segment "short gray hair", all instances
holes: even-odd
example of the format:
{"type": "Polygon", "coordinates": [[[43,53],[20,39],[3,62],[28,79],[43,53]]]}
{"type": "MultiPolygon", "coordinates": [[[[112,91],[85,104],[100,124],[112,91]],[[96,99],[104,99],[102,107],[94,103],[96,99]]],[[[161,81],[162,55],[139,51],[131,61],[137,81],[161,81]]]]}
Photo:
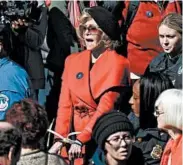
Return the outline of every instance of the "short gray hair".
{"type": "Polygon", "coordinates": [[[183,111],[182,102],[183,94],[183,90],[177,89],[168,89],[161,93],[159,97],[158,98],[155,103],[155,107],[159,106],[161,103],[162,108],[165,113],[164,115],[165,117],[164,121],[165,127],[169,128],[172,127],[177,129],[182,130],[183,122],[183,111]]]}

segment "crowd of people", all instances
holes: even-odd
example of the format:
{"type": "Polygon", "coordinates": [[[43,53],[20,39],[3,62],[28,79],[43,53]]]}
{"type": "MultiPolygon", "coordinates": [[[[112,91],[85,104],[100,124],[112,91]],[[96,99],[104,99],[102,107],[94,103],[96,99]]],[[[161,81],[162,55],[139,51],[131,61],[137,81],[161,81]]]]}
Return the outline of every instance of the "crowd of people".
{"type": "Polygon", "coordinates": [[[0,69],[1,73],[0,80],[0,165],[93,165],[182,165],[182,146],[183,110],[182,101],[183,97],[182,82],[182,3],[178,1],[94,1],[51,1],[47,0],[44,2],[40,1],[37,6],[41,13],[38,21],[30,21],[19,18],[11,22],[10,27],[6,27],[0,31],[0,69]]]}

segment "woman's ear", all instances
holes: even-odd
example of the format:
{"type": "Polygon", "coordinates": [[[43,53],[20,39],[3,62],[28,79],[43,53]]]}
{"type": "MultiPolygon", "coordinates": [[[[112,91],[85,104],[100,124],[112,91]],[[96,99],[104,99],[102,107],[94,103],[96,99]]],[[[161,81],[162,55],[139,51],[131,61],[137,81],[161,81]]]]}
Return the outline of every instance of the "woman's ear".
{"type": "Polygon", "coordinates": [[[132,137],[132,141],[134,144],[135,140],[135,136],[132,137]]]}
{"type": "Polygon", "coordinates": [[[16,165],[19,160],[20,156],[20,152],[17,153],[17,151],[15,151],[15,147],[13,145],[10,149],[8,155],[8,159],[10,163],[11,161],[10,165],[16,165]]]}
{"type": "Polygon", "coordinates": [[[14,152],[14,147],[11,147],[8,154],[8,158],[10,161],[11,163],[12,159],[14,152]]]}

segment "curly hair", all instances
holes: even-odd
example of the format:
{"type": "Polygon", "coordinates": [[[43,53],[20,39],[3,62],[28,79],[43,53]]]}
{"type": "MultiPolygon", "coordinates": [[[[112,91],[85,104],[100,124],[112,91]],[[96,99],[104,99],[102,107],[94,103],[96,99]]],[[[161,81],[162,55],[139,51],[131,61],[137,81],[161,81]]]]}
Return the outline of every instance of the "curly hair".
{"type": "MultiPolygon", "coordinates": [[[[77,29],[76,27],[76,32],[79,39],[83,45],[84,47],[85,45],[83,35],[83,31],[80,27],[82,26],[88,21],[92,19],[93,19],[89,13],[87,11],[87,7],[83,12],[80,18],[79,19],[79,23],[80,23],[78,27],[77,29]]],[[[111,48],[109,49],[114,50],[121,46],[121,42],[117,40],[111,40],[107,34],[99,27],[99,29],[102,33],[102,36],[100,42],[98,44],[99,46],[102,42],[106,48],[111,48]]]]}
{"type": "Polygon", "coordinates": [[[6,121],[12,124],[19,129],[22,133],[22,147],[24,148],[28,148],[35,149],[40,148],[40,141],[45,135],[49,124],[48,121],[47,114],[43,107],[38,104],[37,102],[30,99],[24,99],[20,101],[13,104],[13,105],[7,112],[6,117],[6,121]]]}

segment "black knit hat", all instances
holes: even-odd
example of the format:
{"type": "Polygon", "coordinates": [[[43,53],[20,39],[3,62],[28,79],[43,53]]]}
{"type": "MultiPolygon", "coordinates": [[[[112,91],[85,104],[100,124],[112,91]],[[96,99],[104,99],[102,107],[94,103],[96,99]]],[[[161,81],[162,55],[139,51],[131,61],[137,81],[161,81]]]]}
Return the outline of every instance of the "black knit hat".
{"type": "Polygon", "coordinates": [[[133,126],[132,124],[124,113],[116,111],[112,111],[108,113],[107,113],[102,116],[97,120],[93,130],[93,135],[92,135],[99,147],[101,147],[103,149],[105,141],[110,135],[119,131],[129,131],[133,136],[134,132],[133,126]]]}
{"type": "Polygon", "coordinates": [[[94,6],[96,7],[92,7],[87,10],[90,15],[95,21],[98,25],[106,34],[107,35],[108,35],[111,40],[119,40],[120,42],[120,28],[118,23],[114,16],[113,16],[111,12],[110,12],[104,8],[99,6],[94,6]]]}

